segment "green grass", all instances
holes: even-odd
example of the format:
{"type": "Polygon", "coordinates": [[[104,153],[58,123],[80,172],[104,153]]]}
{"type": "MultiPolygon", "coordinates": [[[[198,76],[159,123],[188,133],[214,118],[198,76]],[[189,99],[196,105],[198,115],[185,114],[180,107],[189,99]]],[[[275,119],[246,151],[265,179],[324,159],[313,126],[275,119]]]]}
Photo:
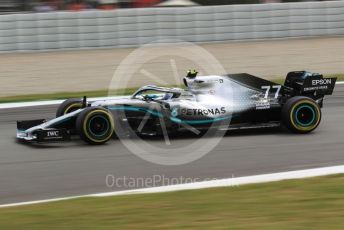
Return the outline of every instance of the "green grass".
{"type": "MultiPolygon", "coordinates": [[[[105,90],[90,91],[74,92],[62,92],[47,94],[32,94],[26,95],[10,96],[0,97],[0,103],[19,102],[35,101],[42,100],[53,100],[57,99],[76,98],[80,98],[84,96],[91,97],[104,97],[108,95],[108,90],[103,89],[105,90]]],[[[136,88],[129,88],[127,89],[119,89],[111,93],[112,96],[119,95],[129,95],[133,93],[138,89],[136,88]]],[[[329,77],[338,77],[337,81],[344,81],[344,74],[329,74],[324,76],[329,77]]],[[[279,84],[283,84],[284,82],[284,78],[276,78],[276,80],[272,80],[275,82],[279,84]]]]}
{"type": "Polygon", "coordinates": [[[0,209],[0,229],[33,229],[37,230],[44,229],[88,229],[92,230],[105,229],[207,229],[270,230],[274,229],[283,230],[298,229],[302,230],[327,229],[343,229],[344,223],[344,174],[300,180],[291,180],[279,182],[232,187],[164,193],[122,196],[101,198],[87,198],[42,204],[0,209]]]}

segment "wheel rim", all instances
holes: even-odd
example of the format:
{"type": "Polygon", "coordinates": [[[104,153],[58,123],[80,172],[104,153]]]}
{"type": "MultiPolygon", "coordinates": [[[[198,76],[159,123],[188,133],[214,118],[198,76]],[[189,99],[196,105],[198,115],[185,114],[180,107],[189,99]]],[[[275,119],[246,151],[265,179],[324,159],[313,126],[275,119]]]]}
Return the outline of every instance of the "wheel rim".
{"type": "Polygon", "coordinates": [[[85,137],[89,142],[94,143],[98,143],[99,144],[107,142],[111,138],[114,131],[114,122],[111,115],[108,112],[101,109],[96,109],[88,112],[88,113],[85,117],[83,123],[83,130],[82,132],[85,137]]]}
{"type": "Polygon", "coordinates": [[[99,115],[95,115],[89,119],[88,125],[88,129],[91,135],[98,138],[103,138],[103,136],[107,134],[110,129],[110,124],[108,120],[108,119],[103,116],[99,115]]]}
{"type": "Polygon", "coordinates": [[[295,129],[302,131],[308,132],[315,128],[316,128],[320,121],[321,115],[320,109],[318,108],[316,104],[306,101],[300,101],[293,106],[290,116],[291,122],[295,129]]]}
{"type": "Polygon", "coordinates": [[[309,105],[300,105],[295,111],[295,118],[296,124],[301,126],[303,127],[307,127],[313,125],[316,120],[316,113],[314,109],[314,108],[309,105]]]}

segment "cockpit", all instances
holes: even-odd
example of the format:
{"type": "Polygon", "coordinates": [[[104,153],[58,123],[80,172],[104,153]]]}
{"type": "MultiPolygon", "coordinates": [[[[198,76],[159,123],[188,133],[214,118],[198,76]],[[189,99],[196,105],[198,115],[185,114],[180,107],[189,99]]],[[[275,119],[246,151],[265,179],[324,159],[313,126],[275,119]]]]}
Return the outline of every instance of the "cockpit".
{"type": "Polygon", "coordinates": [[[214,75],[197,77],[197,71],[193,70],[188,72],[187,76],[183,78],[184,84],[187,89],[178,88],[174,88],[160,87],[153,85],[149,85],[142,87],[133,94],[131,98],[136,99],[147,101],[167,101],[175,99],[189,100],[202,101],[205,96],[208,101],[210,97],[219,97],[228,98],[228,94],[231,94],[231,87],[227,87],[230,85],[230,82],[222,76],[218,76],[214,75]]]}
{"type": "Polygon", "coordinates": [[[178,88],[174,88],[158,87],[153,85],[149,85],[140,88],[133,94],[131,98],[133,99],[137,99],[147,101],[166,101],[174,99],[180,97],[184,91],[183,89],[178,88]]]}

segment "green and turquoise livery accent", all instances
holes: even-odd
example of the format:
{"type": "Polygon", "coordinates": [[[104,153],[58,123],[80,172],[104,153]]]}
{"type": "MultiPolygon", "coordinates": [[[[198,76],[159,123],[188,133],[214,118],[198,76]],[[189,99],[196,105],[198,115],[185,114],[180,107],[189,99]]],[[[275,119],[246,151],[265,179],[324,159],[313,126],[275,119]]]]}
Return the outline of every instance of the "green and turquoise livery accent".
{"type": "Polygon", "coordinates": [[[194,123],[194,125],[199,124],[205,124],[221,121],[227,120],[231,118],[232,117],[211,118],[213,119],[205,120],[182,120],[177,118],[171,117],[170,120],[176,123],[180,123],[193,125],[194,123]]]}
{"type": "MultiPolygon", "coordinates": [[[[232,116],[223,117],[206,119],[204,120],[183,120],[175,117],[179,115],[177,110],[176,112],[174,108],[171,113],[171,117],[169,117],[171,121],[176,123],[183,124],[197,125],[198,124],[207,124],[220,121],[228,120],[232,118],[232,116]]],[[[162,118],[164,117],[163,114],[157,111],[151,110],[145,108],[130,106],[112,106],[107,108],[110,110],[129,111],[133,111],[147,113],[147,112],[157,117],[162,118]]]]}
{"type": "Polygon", "coordinates": [[[147,112],[155,116],[162,118],[164,116],[159,112],[155,111],[139,107],[127,106],[112,106],[108,107],[109,110],[130,111],[141,112],[146,113],[147,113],[147,112]]]}

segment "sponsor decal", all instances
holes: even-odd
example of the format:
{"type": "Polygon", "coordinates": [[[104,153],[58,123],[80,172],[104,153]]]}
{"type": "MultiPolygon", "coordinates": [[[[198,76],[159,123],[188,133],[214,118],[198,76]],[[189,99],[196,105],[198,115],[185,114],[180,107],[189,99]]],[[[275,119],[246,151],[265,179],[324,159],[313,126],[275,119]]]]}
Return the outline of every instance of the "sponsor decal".
{"type": "Polygon", "coordinates": [[[265,101],[261,102],[257,102],[256,105],[256,110],[259,110],[270,109],[270,103],[268,102],[263,102],[265,101]]]}
{"type": "Polygon", "coordinates": [[[63,139],[68,140],[69,138],[67,133],[63,130],[41,130],[43,131],[39,132],[38,133],[37,139],[40,140],[61,140],[63,139]]]}
{"type": "Polygon", "coordinates": [[[219,107],[221,108],[204,109],[187,109],[185,108],[181,109],[180,113],[183,115],[191,116],[196,115],[206,116],[209,115],[222,115],[226,113],[226,111],[225,107],[219,107]]]}
{"type": "Polygon", "coordinates": [[[177,108],[173,108],[171,112],[171,116],[174,117],[178,116],[178,108],[176,107],[177,108]]]}
{"type": "Polygon", "coordinates": [[[328,85],[332,84],[332,79],[315,79],[317,80],[312,80],[312,86],[323,85],[328,85]]]}
{"type": "Polygon", "coordinates": [[[326,85],[321,86],[309,87],[303,89],[304,92],[310,91],[321,90],[327,90],[328,88],[328,86],[326,85]]]}
{"type": "Polygon", "coordinates": [[[47,137],[59,137],[59,131],[48,131],[47,133],[47,137]]]}

